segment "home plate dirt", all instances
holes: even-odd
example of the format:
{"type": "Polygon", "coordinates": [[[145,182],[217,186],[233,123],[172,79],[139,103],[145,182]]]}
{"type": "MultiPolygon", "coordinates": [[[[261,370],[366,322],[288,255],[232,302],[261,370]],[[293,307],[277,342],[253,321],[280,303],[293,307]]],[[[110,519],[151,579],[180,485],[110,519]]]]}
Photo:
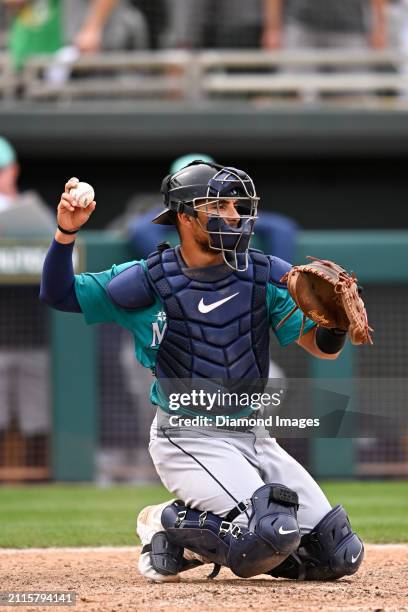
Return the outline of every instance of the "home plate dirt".
{"type": "MultiPolygon", "coordinates": [[[[224,609],[233,612],[242,612],[247,609],[262,610],[308,611],[317,610],[339,612],[375,612],[408,611],[408,545],[367,546],[365,560],[359,574],[330,583],[298,582],[262,577],[250,579],[239,579],[224,568],[218,578],[210,582],[205,578],[213,566],[206,566],[183,574],[182,582],[169,584],[151,584],[137,573],[137,560],[140,548],[58,549],[0,550],[0,591],[75,591],[77,595],[75,610],[88,612],[115,611],[172,611],[201,612],[224,609]]],[[[22,607],[18,609],[42,610],[49,612],[50,607],[22,607]]],[[[0,610],[11,610],[2,606],[0,610]]]]}

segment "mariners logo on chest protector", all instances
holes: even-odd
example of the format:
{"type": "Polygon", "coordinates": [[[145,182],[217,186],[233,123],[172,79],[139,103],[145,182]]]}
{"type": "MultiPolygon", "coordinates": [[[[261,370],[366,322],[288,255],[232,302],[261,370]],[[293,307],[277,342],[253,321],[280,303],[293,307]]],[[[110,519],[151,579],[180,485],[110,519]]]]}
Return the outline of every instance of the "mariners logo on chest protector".
{"type": "Polygon", "coordinates": [[[155,348],[159,346],[162,340],[166,330],[167,326],[167,319],[166,314],[162,309],[155,315],[155,321],[152,322],[152,340],[149,348],[155,348]]]}

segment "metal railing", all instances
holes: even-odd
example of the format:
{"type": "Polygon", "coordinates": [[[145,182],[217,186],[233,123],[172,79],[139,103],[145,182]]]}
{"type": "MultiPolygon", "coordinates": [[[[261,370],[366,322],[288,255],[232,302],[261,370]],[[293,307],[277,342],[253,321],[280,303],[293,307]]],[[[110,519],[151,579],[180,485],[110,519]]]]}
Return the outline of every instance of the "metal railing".
{"type": "Polygon", "coordinates": [[[18,80],[13,69],[10,58],[8,54],[4,52],[0,52],[0,99],[6,100],[10,99],[14,99],[18,80]]]}
{"type": "Polygon", "coordinates": [[[318,97],[322,94],[346,95],[393,93],[403,92],[408,89],[408,56],[395,51],[346,50],[342,49],[322,50],[300,50],[293,51],[206,51],[198,52],[174,51],[106,53],[82,56],[71,64],[58,63],[58,56],[39,56],[31,58],[19,76],[13,74],[7,55],[0,55],[0,96],[9,98],[15,95],[18,86],[21,99],[33,101],[51,100],[68,102],[81,99],[101,99],[206,100],[235,97],[246,98],[253,95],[298,96],[301,102],[305,90],[318,97]]]}
{"type": "Polygon", "coordinates": [[[81,57],[70,66],[59,65],[56,61],[44,56],[33,57],[27,64],[22,76],[26,98],[33,100],[41,100],[48,99],[65,100],[101,97],[106,98],[154,98],[159,96],[165,99],[176,94],[184,96],[187,89],[185,80],[190,71],[189,66],[191,59],[190,54],[182,51],[170,51],[166,52],[134,52],[86,55],[81,57]],[[60,82],[54,80],[52,75],[58,72],[58,68],[62,77],[65,70],[67,78],[61,78],[60,82]]]}

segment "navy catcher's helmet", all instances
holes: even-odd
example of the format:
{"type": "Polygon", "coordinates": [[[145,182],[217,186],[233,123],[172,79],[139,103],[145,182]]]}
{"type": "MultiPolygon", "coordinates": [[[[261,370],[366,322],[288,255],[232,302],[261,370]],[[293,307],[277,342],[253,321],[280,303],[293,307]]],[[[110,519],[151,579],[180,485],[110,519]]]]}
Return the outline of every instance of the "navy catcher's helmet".
{"type": "Polygon", "coordinates": [[[247,173],[241,170],[230,167],[224,167],[214,163],[197,160],[173,174],[166,176],[162,184],[161,191],[164,197],[165,210],[154,219],[154,223],[170,225],[175,222],[177,212],[182,212],[196,218],[202,229],[208,233],[209,239],[209,246],[215,250],[222,252],[225,263],[233,269],[242,271],[247,269],[248,263],[248,251],[255,221],[257,217],[257,207],[259,199],[256,194],[254,183],[247,173]],[[240,217],[239,227],[233,227],[228,224],[220,213],[218,203],[230,197],[236,201],[235,205],[240,217]],[[208,218],[206,227],[202,226],[198,217],[198,210],[207,212],[208,218]],[[217,204],[217,209],[210,212],[206,208],[209,202],[217,204]]]}

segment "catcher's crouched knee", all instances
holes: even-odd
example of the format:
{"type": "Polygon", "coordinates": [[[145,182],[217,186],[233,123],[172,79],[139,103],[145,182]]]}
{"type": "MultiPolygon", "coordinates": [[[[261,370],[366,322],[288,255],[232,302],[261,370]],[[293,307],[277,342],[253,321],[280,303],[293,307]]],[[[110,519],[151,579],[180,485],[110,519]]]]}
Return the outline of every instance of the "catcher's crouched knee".
{"type": "Polygon", "coordinates": [[[342,505],[337,505],[321,520],[311,532],[303,536],[298,550],[287,558],[281,565],[269,573],[276,577],[282,577],[306,580],[333,580],[356,573],[361,565],[364,557],[364,546],[362,541],[352,529],[347,515],[342,505]]]}

